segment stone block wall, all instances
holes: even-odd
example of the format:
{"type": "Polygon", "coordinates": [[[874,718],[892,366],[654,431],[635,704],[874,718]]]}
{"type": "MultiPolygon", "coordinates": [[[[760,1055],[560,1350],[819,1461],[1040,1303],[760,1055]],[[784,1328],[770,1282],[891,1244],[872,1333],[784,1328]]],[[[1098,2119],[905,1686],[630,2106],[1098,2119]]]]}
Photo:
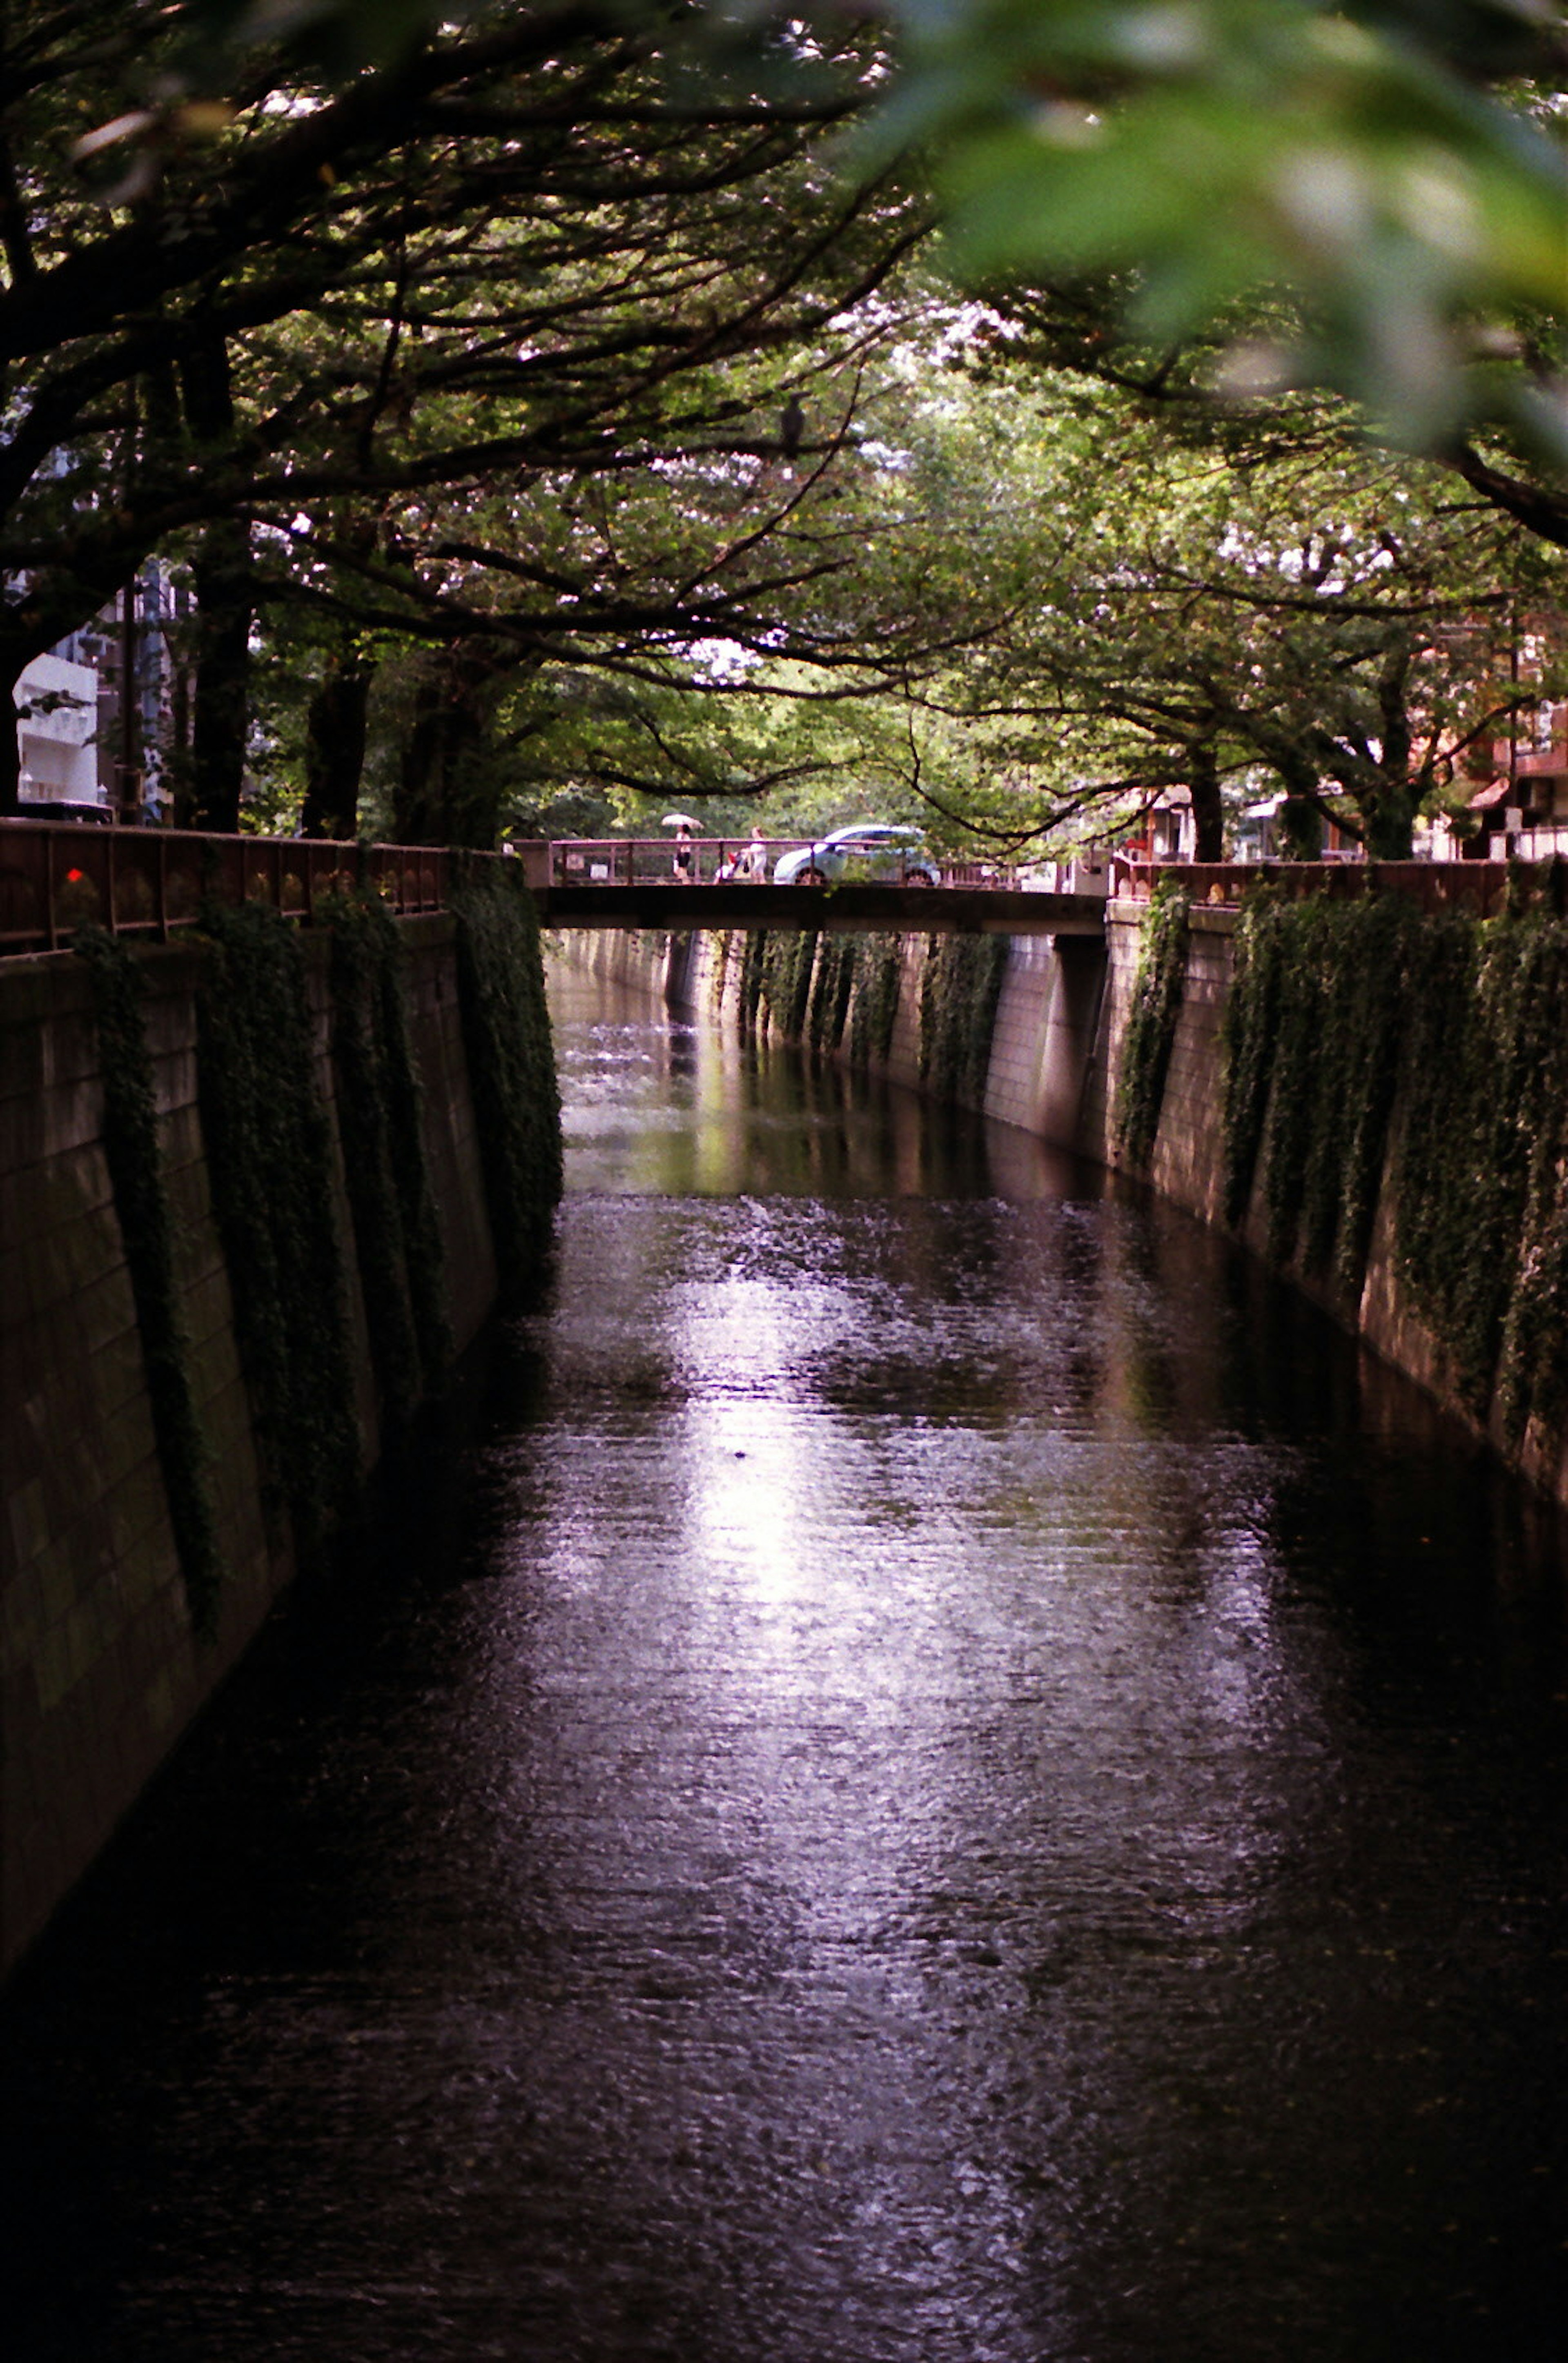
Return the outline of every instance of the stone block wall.
{"type": "MultiPolygon", "coordinates": [[[[146,1022],[173,1229],[177,1288],[227,1570],[214,1639],[193,1636],[158,1459],[129,1277],[101,1141],[103,1099],[88,974],[69,953],[0,966],[0,1966],[13,1961],[88,1863],[183,1728],[241,1653],[294,1570],[280,1522],[263,1503],[248,1393],[236,1344],[228,1272],[214,1215],[196,1098],[195,951],[177,948],[148,952],[146,1022]]],[[[444,1233],[451,1327],[460,1345],[473,1338],[495,1297],[495,1269],[464,1060],[450,922],[411,922],[413,1031],[424,1084],[427,1146],[444,1233]]],[[[355,1340],[358,1405],[368,1462],[375,1448],[379,1419],[339,1153],[338,1208],[355,1340]]],[[[319,1072],[327,1106],[333,1106],[326,946],[307,940],[319,1072]]]]}
{"type": "MultiPolygon", "coordinates": [[[[1223,1197],[1222,1148],[1223,1059],[1220,1029],[1232,971],[1235,913],[1198,906],[1191,912],[1185,987],[1167,1076],[1150,1179],[1157,1189],[1207,1223],[1220,1220],[1223,1197]]],[[[1106,998],[1102,1041],[1096,1052],[1096,1083],[1081,1145],[1113,1168],[1120,1162],[1115,1137],[1115,1090],[1139,964],[1143,904],[1113,902],[1108,910],[1106,938],[1106,998]]]]}

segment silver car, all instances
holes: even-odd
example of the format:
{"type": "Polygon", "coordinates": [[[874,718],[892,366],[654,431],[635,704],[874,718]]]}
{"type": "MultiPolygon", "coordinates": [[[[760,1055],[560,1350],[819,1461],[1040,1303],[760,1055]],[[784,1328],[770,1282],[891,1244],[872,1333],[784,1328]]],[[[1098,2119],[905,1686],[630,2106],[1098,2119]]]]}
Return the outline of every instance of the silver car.
{"type": "Polygon", "coordinates": [[[940,883],[940,871],[924,849],[923,832],[913,826],[866,823],[841,829],[812,845],[782,856],[773,868],[775,883],[825,884],[845,879],[936,886],[940,883]]]}

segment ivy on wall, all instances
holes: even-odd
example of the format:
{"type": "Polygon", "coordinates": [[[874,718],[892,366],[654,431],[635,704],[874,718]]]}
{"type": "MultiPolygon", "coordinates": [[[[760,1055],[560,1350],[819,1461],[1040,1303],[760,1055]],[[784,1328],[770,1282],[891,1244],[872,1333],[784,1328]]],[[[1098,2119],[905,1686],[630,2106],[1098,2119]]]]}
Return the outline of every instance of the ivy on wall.
{"type": "Polygon", "coordinates": [[[1260,1162],[1263,1175],[1269,1251],[1280,1262],[1297,1257],[1306,1271],[1358,1290],[1365,1270],[1399,1071],[1407,966],[1419,918],[1411,904],[1390,894],[1345,904],[1326,901],[1276,902],[1265,893],[1251,899],[1238,926],[1236,974],[1222,1031],[1227,1060],[1226,1215],[1235,1225],[1244,1219],[1260,1162]]]}
{"type": "MultiPolygon", "coordinates": [[[[739,1022],[747,1034],[766,1024],[784,1040],[831,1053],[848,1042],[851,1063],[862,1068],[885,1064],[890,1056],[902,985],[904,939],[897,934],[775,929],[749,931],[743,941],[739,984],[739,1022]]],[[[921,1078],[931,1094],[980,1104],[1009,946],[1004,936],[933,936],[928,943],[921,981],[921,1078]]]]}
{"type": "Polygon", "coordinates": [[[1009,950],[1006,936],[955,933],[929,937],[920,976],[920,1073],[923,1085],[933,1096],[979,1106],[983,1101],[997,1008],[1009,950]]]}
{"type": "Polygon", "coordinates": [[[361,1457],[343,1262],[334,1215],[334,1167],[329,1123],[319,1092],[303,953],[296,932],[272,909],[258,904],[237,909],[210,904],[201,919],[208,947],[197,986],[199,1098],[217,1217],[228,1270],[242,1363],[246,1370],[269,1492],[288,1501],[301,1547],[311,1548],[357,1496],[361,1457]]]}
{"type": "MultiPolygon", "coordinates": [[[[708,997],[710,1011],[716,1020],[721,1016],[730,969],[738,938],[736,931],[724,929],[710,936],[710,953],[708,973],[708,997]]],[[[742,936],[739,938],[743,948],[746,938],[742,936]]]]}
{"type": "Polygon", "coordinates": [[[393,1424],[406,1423],[419,1402],[439,1385],[452,1353],[447,1319],[442,1242],[426,1153],[420,1089],[409,1026],[405,953],[398,926],[379,896],[343,898],[329,906],[334,1056],[339,1130],[371,1349],[383,1406],[393,1424]]]}
{"type": "Polygon", "coordinates": [[[1479,1416],[1496,1401],[1507,1437],[1518,1444],[1530,1421],[1560,1437],[1568,1414],[1568,926],[1543,910],[1485,922],[1456,915],[1427,916],[1392,894],[1345,904],[1274,902],[1253,898],[1240,921],[1237,967],[1225,1024],[1227,1215],[1239,1224],[1261,1185],[1271,1254],[1358,1292],[1364,1276],[1380,1182],[1386,1167],[1394,1252],[1402,1286],[1448,1356],[1460,1398],[1479,1416]]]}
{"type": "Polygon", "coordinates": [[[224,1572],[210,1482],[210,1456],[192,1387],[188,1340],[181,1319],[174,1268],[173,1230],[160,1148],[152,1067],[144,1026],[142,965],[133,954],[98,928],[81,931],[75,946],[90,970],[104,1098],[103,1141],[135,1304],[156,1446],[193,1629],[203,1640],[213,1637],[224,1572]]]}
{"type": "Polygon", "coordinates": [[[1227,1223],[1239,1229],[1248,1211],[1267,1116],[1272,1057],[1278,1028],[1284,960],[1284,935],[1266,891],[1249,896],[1240,918],[1234,940],[1232,978],[1222,1023],[1224,1065],[1223,1132],[1223,1207],[1227,1223]]]}
{"type": "Polygon", "coordinates": [[[901,994],[903,964],[902,939],[897,934],[876,933],[855,937],[851,1004],[849,1024],[851,1062],[858,1069],[884,1064],[890,1056],[901,994]]]}
{"type": "Polygon", "coordinates": [[[806,1037],[818,940],[816,933],[792,929],[761,929],[747,931],[740,979],[740,1012],[742,1032],[753,1032],[766,1024],[784,1040],[799,1045],[806,1037]]]}
{"type": "Polygon", "coordinates": [[[1143,921],[1139,962],[1122,1048],[1116,1108],[1116,1131],[1118,1151],[1130,1164],[1146,1170],[1152,1157],[1184,988],[1190,926],[1189,899],[1175,882],[1164,878],[1157,887],[1143,921]]]}
{"type": "Polygon", "coordinates": [[[464,1038],[502,1295],[517,1303],[532,1285],[562,1182],[561,1114],[537,915],[527,887],[508,865],[477,864],[451,899],[458,921],[459,971],[464,1038]]]}
{"type": "Polygon", "coordinates": [[[860,1065],[886,1060],[897,1004],[901,960],[899,937],[786,929],[750,930],[743,938],[737,1007],[742,1034],[751,1034],[766,1025],[784,1041],[828,1053],[839,1048],[850,1032],[851,1059],[860,1065]]]}
{"type": "Polygon", "coordinates": [[[806,1023],[806,1036],[813,1049],[828,1053],[838,1049],[844,1036],[856,974],[858,937],[845,933],[826,932],[820,938],[806,1023]]]}

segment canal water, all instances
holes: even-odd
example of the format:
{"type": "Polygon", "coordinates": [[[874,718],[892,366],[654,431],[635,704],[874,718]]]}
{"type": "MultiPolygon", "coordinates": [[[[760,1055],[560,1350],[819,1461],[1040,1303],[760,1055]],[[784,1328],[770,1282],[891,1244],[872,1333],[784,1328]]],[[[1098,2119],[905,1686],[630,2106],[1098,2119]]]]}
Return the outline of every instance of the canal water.
{"type": "Polygon", "coordinates": [[[1563,1880],[1568,1761],[1561,1532],[1406,1390],[1224,1245],[1028,1141],[566,984],[557,993],[571,1184],[539,1304],[503,1337],[475,1441],[410,1470],[375,1561],[290,1607],[28,1966],[4,2011],[0,2080],[5,2352],[17,2362],[504,2359],[504,2363],[1314,2363],[1558,2357],[1568,2352],[1568,1927],[1563,1880]]]}

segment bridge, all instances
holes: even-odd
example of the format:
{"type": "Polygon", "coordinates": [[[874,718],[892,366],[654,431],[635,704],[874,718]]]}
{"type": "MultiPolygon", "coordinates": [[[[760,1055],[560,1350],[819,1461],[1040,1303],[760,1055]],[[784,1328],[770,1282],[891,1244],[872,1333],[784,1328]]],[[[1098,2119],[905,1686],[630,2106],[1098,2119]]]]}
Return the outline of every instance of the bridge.
{"type": "Polygon", "coordinates": [[[582,882],[533,888],[542,926],[554,929],[647,928],[680,932],[706,928],[922,933],[942,932],[1104,936],[1106,906],[1104,896],[957,885],[917,886],[859,881],[813,886],[748,882],[690,883],[663,881],[622,884],[582,882]]]}
{"type": "Polygon", "coordinates": [[[943,864],[940,882],[850,874],[808,884],[773,882],[773,869],[781,857],[804,850],[813,840],[661,839],[575,840],[517,845],[544,926],[553,928],[653,928],[677,932],[706,928],[788,929],[819,931],[1104,935],[1105,895],[1046,893],[1022,889],[1006,874],[978,864],[943,864]]]}
{"type": "Polygon", "coordinates": [[[162,942],[198,922],[203,901],[261,902],[303,923],[347,892],[368,888],[405,917],[440,912],[473,865],[512,860],[519,864],[544,926],[550,928],[692,930],[719,928],[1102,936],[1105,921],[1104,896],[1029,891],[974,866],[944,869],[940,885],[848,878],[817,885],[781,884],[731,874],[753,857],[768,874],[779,855],[810,841],[792,838],[757,849],[742,841],[706,840],[676,847],[669,838],[516,843],[502,855],[254,836],[237,837],[18,818],[0,820],[0,955],[30,954],[69,946],[80,926],[91,922],[119,935],[162,942]]]}
{"type": "MultiPolygon", "coordinates": [[[[777,857],[809,841],[703,840],[679,846],[669,840],[520,841],[500,854],[254,836],[224,837],[157,829],[0,818],[0,957],[64,949],[89,921],[121,935],[161,942],[198,923],[203,901],[262,902],[303,924],[350,890],[375,892],[396,915],[412,917],[448,910],[454,888],[480,864],[517,862],[546,927],[579,929],[782,929],[1103,937],[1106,915],[1104,894],[1028,890],[980,865],[944,864],[938,885],[849,878],[816,885],[775,884],[770,875],[777,857]],[[733,874],[753,859],[764,878],[733,874]]],[[[1193,902],[1235,907],[1244,892],[1266,882],[1280,893],[1342,899],[1396,891],[1425,908],[1496,915],[1517,889],[1518,865],[1486,860],[1168,865],[1115,857],[1113,891],[1143,899],[1162,874],[1176,875],[1193,902]]],[[[1536,893],[1555,912],[1568,908],[1568,862],[1531,864],[1536,893]]]]}

